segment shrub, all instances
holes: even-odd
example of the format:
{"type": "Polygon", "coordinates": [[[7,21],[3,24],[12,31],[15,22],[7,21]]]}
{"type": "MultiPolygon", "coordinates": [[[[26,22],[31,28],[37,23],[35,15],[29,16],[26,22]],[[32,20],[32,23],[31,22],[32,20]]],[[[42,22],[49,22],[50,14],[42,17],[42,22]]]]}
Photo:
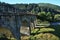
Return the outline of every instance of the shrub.
{"type": "Polygon", "coordinates": [[[34,36],[30,36],[30,40],[60,40],[59,37],[56,36],[50,33],[47,33],[43,34],[45,33],[42,33],[38,34],[34,36]]]}

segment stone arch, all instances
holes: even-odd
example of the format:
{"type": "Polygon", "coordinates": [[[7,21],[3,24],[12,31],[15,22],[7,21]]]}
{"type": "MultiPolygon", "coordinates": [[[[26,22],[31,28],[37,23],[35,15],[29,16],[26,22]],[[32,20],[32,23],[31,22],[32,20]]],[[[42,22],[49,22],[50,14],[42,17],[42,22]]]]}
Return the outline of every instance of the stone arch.
{"type": "Polygon", "coordinates": [[[23,17],[22,20],[22,22],[25,21],[29,22],[31,20],[27,17],[23,17]]]}
{"type": "Polygon", "coordinates": [[[20,28],[21,38],[23,40],[23,39],[26,40],[24,38],[29,36],[30,34],[29,27],[29,23],[30,19],[26,17],[24,17],[23,19],[22,17],[21,24],[22,24],[20,28]]]}
{"type": "Polygon", "coordinates": [[[24,29],[25,30],[29,29],[28,25],[28,21],[24,20],[25,21],[22,21],[21,29],[23,30],[24,29]]]}
{"type": "Polygon", "coordinates": [[[28,25],[27,26],[28,22],[29,21],[25,20],[23,21],[22,22],[22,26],[23,26],[27,27],[28,25]]]}

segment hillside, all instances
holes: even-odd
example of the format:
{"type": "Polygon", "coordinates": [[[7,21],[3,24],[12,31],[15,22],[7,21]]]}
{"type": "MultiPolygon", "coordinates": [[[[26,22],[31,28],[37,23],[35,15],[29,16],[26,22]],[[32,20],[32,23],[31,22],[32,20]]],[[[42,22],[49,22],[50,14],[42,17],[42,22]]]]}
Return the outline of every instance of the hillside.
{"type": "MultiPolygon", "coordinates": [[[[60,19],[59,18],[60,16],[59,15],[60,15],[60,6],[54,5],[53,4],[49,4],[49,3],[39,3],[39,4],[14,4],[15,7],[17,7],[23,11],[28,11],[28,12],[31,12],[35,14],[39,15],[37,16],[37,22],[38,24],[41,24],[41,23],[43,24],[44,23],[46,24],[48,22],[48,23],[51,23],[51,22],[60,22],[60,19]],[[39,21],[38,21],[39,18],[39,21]],[[59,20],[58,19],[59,19],[59,20]],[[38,22],[39,22],[39,23],[38,22]]],[[[53,26],[50,24],[48,27],[43,27],[43,28],[40,28],[40,29],[38,28],[37,31],[36,30],[32,30],[33,32],[32,33],[33,36],[32,37],[33,37],[33,40],[35,40],[35,38],[34,37],[36,37],[36,40],[42,40],[40,39],[40,36],[38,36],[40,34],[41,35],[41,33],[43,33],[43,35],[42,35],[43,37],[41,37],[43,40],[48,40],[48,39],[51,39],[51,40],[60,40],[59,38],[60,38],[60,32],[59,31],[60,30],[60,25],[57,25],[57,26],[53,26]],[[43,37],[46,37],[46,35],[48,35],[49,36],[50,35],[51,36],[52,33],[54,37],[55,37],[54,35],[58,36],[56,37],[56,39],[52,37],[52,38],[48,38],[46,39],[45,38],[43,39],[43,37]],[[45,36],[43,36],[44,35],[44,33],[51,33],[51,34],[46,34],[45,36]],[[55,31],[52,30],[52,27],[55,31]],[[51,31],[49,31],[49,28],[51,31]],[[39,34],[37,34],[38,32],[39,34]],[[39,37],[39,39],[37,37],[39,37]],[[48,31],[48,32],[45,32],[48,31]],[[54,31],[52,32],[52,31],[54,31]],[[50,29],[51,28],[51,29],[50,29]],[[41,29],[42,29],[42,30],[41,29]],[[48,30],[47,30],[48,29],[48,30]],[[41,32],[42,31],[42,32],[41,32]]],[[[41,27],[41,26],[40,27],[41,27]]]]}
{"type": "MultiPolygon", "coordinates": [[[[52,21],[56,21],[56,19],[54,18],[56,14],[60,14],[60,6],[52,4],[46,3],[40,3],[36,4],[32,3],[34,4],[13,4],[14,7],[21,9],[20,11],[27,12],[33,12],[31,13],[35,14],[39,15],[38,14],[40,15],[36,18],[43,20],[42,21],[46,20],[50,22],[52,21]],[[42,17],[40,14],[42,14],[43,13],[42,17]]],[[[59,19],[59,18],[58,17],[58,19],[59,19]]]]}
{"type": "Polygon", "coordinates": [[[14,6],[19,8],[20,9],[24,11],[28,11],[30,12],[37,13],[42,11],[49,12],[60,13],[60,6],[52,4],[46,3],[45,3],[33,4],[35,3],[31,4],[13,4],[14,6]]]}
{"type": "MultiPolygon", "coordinates": [[[[21,38],[22,40],[25,40],[25,39],[27,40],[30,39],[30,40],[60,40],[60,23],[57,22],[60,22],[60,6],[54,5],[53,4],[49,4],[49,3],[39,3],[39,4],[34,4],[34,3],[33,4],[12,4],[12,5],[9,5],[8,3],[6,7],[13,7],[13,6],[17,8],[22,9],[17,12],[31,12],[38,15],[37,17],[37,21],[35,26],[39,26],[38,28],[37,27],[35,27],[35,29],[31,29],[31,35],[30,36],[25,35],[25,34],[23,35],[23,34],[21,34],[21,38]],[[46,26],[44,24],[50,24],[48,26],[46,26]],[[56,23],[52,25],[52,23],[56,23]],[[42,26],[40,24],[43,24],[42,26]],[[57,25],[57,24],[59,24],[57,25]],[[38,25],[39,24],[39,25],[38,25]]],[[[0,31],[1,33],[5,33],[7,37],[10,37],[11,36],[13,38],[13,36],[12,36],[11,32],[8,29],[5,29],[5,28],[0,28],[0,31]]],[[[5,6],[7,4],[3,3],[2,5],[4,5],[5,6]]],[[[23,33],[26,33],[28,30],[26,30],[26,32],[25,31],[23,33]]],[[[22,30],[20,30],[20,33],[23,29],[22,30]]],[[[25,27],[23,27],[24,29],[25,27]]],[[[1,3],[0,3],[1,4],[1,3]]],[[[14,10],[14,9],[13,9],[14,10]]]]}

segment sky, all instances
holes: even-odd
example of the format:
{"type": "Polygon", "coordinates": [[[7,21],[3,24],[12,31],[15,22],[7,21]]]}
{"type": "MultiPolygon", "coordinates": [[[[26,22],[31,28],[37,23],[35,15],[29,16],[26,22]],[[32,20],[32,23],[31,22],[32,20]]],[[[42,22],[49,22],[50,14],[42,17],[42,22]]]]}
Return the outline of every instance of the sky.
{"type": "Polygon", "coordinates": [[[11,4],[21,3],[25,4],[34,3],[49,3],[53,4],[58,5],[60,6],[60,0],[0,0],[0,2],[3,2],[11,4]]]}

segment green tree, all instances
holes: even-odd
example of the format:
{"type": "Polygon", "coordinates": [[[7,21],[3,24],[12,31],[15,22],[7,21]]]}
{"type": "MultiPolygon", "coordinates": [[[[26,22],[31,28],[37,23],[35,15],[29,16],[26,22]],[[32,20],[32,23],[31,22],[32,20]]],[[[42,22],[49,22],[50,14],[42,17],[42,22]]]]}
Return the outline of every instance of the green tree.
{"type": "Polygon", "coordinates": [[[60,14],[56,14],[54,17],[55,21],[60,21],[60,14]]]}

